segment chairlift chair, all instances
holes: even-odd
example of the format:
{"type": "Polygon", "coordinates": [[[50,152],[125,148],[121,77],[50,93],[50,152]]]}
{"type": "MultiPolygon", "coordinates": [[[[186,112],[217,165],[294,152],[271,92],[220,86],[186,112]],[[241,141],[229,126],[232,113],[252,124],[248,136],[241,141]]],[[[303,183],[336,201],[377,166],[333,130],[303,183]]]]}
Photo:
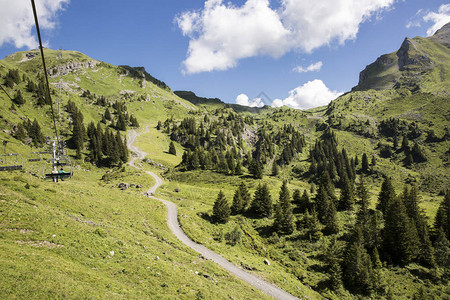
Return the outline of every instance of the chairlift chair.
{"type": "Polygon", "coordinates": [[[17,153],[9,153],[5,154],[1,154],[0,157],[0,171],[6,171],[23,170],[23,164],[24,166],[22,154],[17,153]]]}
{"type": "Polygon", "coordinates": [[[73,166],[70,159],[67,157],[62,156],[57,158],[52,158],[48,160],[46,165],[44,168],[43,175],[45,179],[51,179],[55,182],[58,182],[58,180],[63,180],[67,178],[71,178],[73,175],[73,166]]]}

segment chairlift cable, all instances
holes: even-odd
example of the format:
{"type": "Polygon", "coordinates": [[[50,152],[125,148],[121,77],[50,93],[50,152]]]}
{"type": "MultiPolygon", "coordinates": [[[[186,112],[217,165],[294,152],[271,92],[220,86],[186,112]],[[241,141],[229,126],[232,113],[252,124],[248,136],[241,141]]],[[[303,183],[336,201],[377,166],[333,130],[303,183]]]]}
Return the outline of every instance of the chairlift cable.
{"type": "Polygon", "coordinates": [[[8,93],[3,86],[3,85],[0,84],[0,86],[1,88],[11,101],[14,103],[14,101],[10,95],[8,93]]]}
{"type": "Polygon", "coordinates": [[[36,29],[38,37],[40,49],[42,60],[45,78],[46,80],[46,86],[48,98],[50,102],[51,111],[54,129],[56,138],[59,144],[59,137],[56,125],[56,120],[50,90],[48,77],[43,48],[40,32],[36,8],[34,0],[31,0],[32,7],[35,21],[36,29]]]}

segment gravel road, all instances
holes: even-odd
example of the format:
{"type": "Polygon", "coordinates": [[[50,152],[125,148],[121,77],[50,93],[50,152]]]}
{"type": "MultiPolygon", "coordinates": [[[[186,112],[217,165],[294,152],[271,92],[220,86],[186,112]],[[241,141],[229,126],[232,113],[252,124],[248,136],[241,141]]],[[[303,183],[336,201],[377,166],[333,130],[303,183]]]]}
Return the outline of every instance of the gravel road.
{"type": "MultiPolygon", "coordinates": [[[[177,205],[169,201],[154,197],[153,195],[159,186],[163,184],[162,179],[154,173],[149,171],[144,171],[153,177],[157,183],[147,191],[149,197],[160,201],[165,204],[168,210],[168,215],[167,222],[170,229],[179,240],[186,245],[199,253],[204,257],[213,261],[234,275],[257,288],[268,295],[278,299],[298,299],[285,291],[274,285],[265,281],[258,277],[243,270],[230,262],[220,255],[193,241],[184,233],[179,224],[177,214],[177,205]]],[[[145,158],[146,154],[135,146],[133,144],[139,135],[133,130],[128,132],[128,136],[127,147],[137,155],[130,160],[129,165],[139,169],[135,164],[135,160],[145,158]]],[[[145,131],[140,134],[148,133],[148,125],[145,131]]]]}

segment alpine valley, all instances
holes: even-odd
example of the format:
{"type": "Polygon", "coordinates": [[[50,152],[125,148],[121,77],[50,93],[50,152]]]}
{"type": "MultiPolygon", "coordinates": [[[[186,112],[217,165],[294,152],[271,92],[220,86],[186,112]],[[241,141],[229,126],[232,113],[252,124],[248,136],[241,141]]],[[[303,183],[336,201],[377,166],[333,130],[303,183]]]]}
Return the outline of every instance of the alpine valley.
{"type": "Polygon", "coordinates": [[[301,299],[450,299],[450,22],[430,37],[405,38],[396,52],[383,55],[361,72],[358,85],[326,106],[307,110],[268,107],[250,108],[200,97],[189,91],[175,91],[141,67],[115,66],[74,51],[44,49],[53,103],[46,94],[40,50],[13,53],[0,61],[0,83],[4,89],[0,94],[0,139],[4,141],[1,148],[0,198],[0,299],[84,298],[95,299],[267,299],[271,297],[188,247],[175,237],[168,226],[166,206],[155,198],[171,201],[178,206],[178,220],[182,229],[190,239],[221,255],[237,267],[266,281],[301,299]],[[51,171],[51,146],[55,135],[53,121],[57,125],[67,161],[64,168],[74,176],[56,182],[42,178],[51,171]],[[148,170],[163,178],[163,185],[151,193],[147,192],[156,182],[148,170]]]}

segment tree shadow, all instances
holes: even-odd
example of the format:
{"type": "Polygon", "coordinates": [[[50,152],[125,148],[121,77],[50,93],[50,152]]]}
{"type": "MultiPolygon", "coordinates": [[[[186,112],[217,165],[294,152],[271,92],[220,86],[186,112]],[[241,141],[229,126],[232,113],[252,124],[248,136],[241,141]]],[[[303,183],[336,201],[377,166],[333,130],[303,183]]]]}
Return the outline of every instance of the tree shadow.
{"type": "Polygon", "coordinates": [[[198,212],[197,215],[198,216],[205,220],[206,221],[210,222],[210,223],[214,224],[214,222],[212,217],[209,213],[205,212],[198,212]]]}

